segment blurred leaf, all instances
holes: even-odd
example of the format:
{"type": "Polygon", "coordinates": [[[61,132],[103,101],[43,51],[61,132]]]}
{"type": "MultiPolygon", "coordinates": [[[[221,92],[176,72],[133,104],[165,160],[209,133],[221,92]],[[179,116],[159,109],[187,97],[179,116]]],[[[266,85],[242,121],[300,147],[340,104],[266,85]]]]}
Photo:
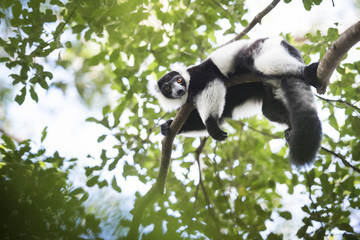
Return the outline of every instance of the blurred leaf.
{"type": "Polygon", "coordinates": [[[112,180],[112,184],[111,184],[113,189],[116,191],[120,193],[121,192],[121,188],[117,185],[116,177],[114,176],[112,180]]]}

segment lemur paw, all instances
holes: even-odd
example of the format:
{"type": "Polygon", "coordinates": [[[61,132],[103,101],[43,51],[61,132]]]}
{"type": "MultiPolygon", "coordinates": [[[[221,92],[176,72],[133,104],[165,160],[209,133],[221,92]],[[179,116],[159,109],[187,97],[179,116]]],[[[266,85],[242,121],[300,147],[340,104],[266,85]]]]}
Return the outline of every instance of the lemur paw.
{"type": "Polygon", "coordinates": [[[289,142],[291,138],[291,130],[289,127],[286,131],[285,129],[284,135],[287,142],[289,142]]]}
{"type": "Polygon", "coordinates": [[[212,131],[208,131],[210,136],[214,139],[218,141],[222,141],[226,139],[228,135],[227,132],[222,131],[221,129],[216,129],[218,130],[213,129],[212,131]]]}
{"type": "Polygon", "coordinates": [[[318,81],[317,74],[317,70],[319,63],[320,62],[315,62],[305,67],[304,72],[304,77],[306,82],[312,86],[313,86],[316,88],[321,88],[322,86],[320,82],[318,81]]]}
{"type": "Polygon", "coordinates": [[[173,121],[174,120],[169,120],[167,121],[163,124],[159,127],[161,127],[161,131],[162,135],[166,136],[167,135],[170,133],[170,126],[173,121]]]}
{"type": "Polygon", "coordinates": [[[219,125],[218,124],[218,120],[212,117],[211,117],[207,119],[205,123],[208,132],[211,137],[218,141],[221,141],[226,139],[228,134],[220,129],[219,125]]]}

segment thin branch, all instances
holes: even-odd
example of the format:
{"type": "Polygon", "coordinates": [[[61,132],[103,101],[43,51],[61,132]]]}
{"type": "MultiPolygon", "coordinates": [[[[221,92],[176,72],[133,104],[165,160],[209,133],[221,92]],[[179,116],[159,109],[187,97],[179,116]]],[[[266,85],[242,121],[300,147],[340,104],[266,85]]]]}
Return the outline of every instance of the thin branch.
{"type": "MultiPolygon", "coordinates": [[[[65,27],[74,14],[77,8],[76,6],[72,11],[68,17],[65,21],[65,22],[60,23],[60,24],[64,23],[63,24],[60,29],[56,32],[54,33],[54,37],[55,38],[51,39],[56,41],[56,40],[58,37],[63,31],[65,27]]],[[[35,54],[43,48],[41,44],[40,46],[39,46],[33,51],[29,54],[29,57],[34,57],[35,54]]]]}
{"type": "MultiPolygon", "coordinates": [[[[316,215],[318,219],[321,219],[321,217],[318,211],[317,212],[317,208],[318,204],[312,199],[312,195],[311,186],[312,186],[309,179],[308,173],[307,169],[304,173],[305,173],[308,189],[309,198],[313,206],[313,213],[315,212],[316,215]]],[[[324,224],[321,220],[321,226],[324,227],[324,224]]]]}
{"type": "Polygon", "coordinates": [[[322,100],[328,102],[336,102],[344,104],[349,107],[354,109],[360,113],[360,108],[357,107],[351,103],[343,100],[341,99],[329,99],[322,97],[318,95],[315,96],[322,100]]]}
{"type": "Polygon", "coordinates": [[[257,14],[244,30],[226,44],[233,42],[242,38],[253,28],[254,28],[256,24],[261,24],[261,22],[262,18],[270,12],[280,1],[281,0],[273,0],[264,10],[257,14]]]}
{"type": "Polygon", "coordinates": [[[317,76],[322,86],[316,89],[319,94],[324,94],[329,83],[330,78],[336,68],[342,59],[344,55],[348,52],[350,48],[360,41],[360,21],[358,21],[341,34],[339,38],[335,41],[331,45],[320,62],[317,71],[317,76]]]}
{"type": "MultiPolygon", "coordinates": [[[[273,134],[272,134],[256,129],[250,126],[247,126],[249,129],[253,131],[261,134],[268,137],[276,139],[281,139],[284,138],[273,134]]],[[[246,124],[242,121],[239,121],[240,124],[243,128],[245,125],[246,124]]]]}
{"type": "Polygon", "coordinates": [[[198,192],[199,186],[200,185],[205,198],[206,204],[208,206],[208,210],[210,215],[213,219],[215,223],[215,225],[217,232],[216,232],[219,237],[220,229],[219,231],[218,221],[215,214],[213,207],[210,201],[210,199],[208,195],[202,180],[201,166],[200,163],[200,155],[205,145],[206,141],[208,138],[206,137],[201,139],[201,142],[198,148],[196,149],[195,154],[195,158],[198,164],[199,176],[199,183],[197,187],[197,191],[195,192],[198,192]]]}
{"type": "Polygon", "coordinates": [[[7,131],[2,128],[0,128],[0,133],[9,137],[16,142],[19,143],[23,142],[24,141],[20,139],[16,137],[15,137],[7,132],[7,131]]]}
{"type": "Polygon", "coordinates": [[[230,199],[227,194],[226,196],[224,185],[218,173],[219,173],[217,166],[217,164],[215,158],[216,154],[216,150],[214,150],[214,154],[213,165],[216,177],[216,179],[220,187],[220,189],[224,198],[225,198],[225,202],[227,206],[227,207],[230,211],[230,214],[233,220],[234,227],[238,229],[239,227],[238,223],[237,223],[239,218],[234,212],[231,206],[230,201],[230,199]]]}
{"type": "Polygon", "coordinates": [[[359,168],[352,165],[341,155],[337,153],[336,153],[333,151],[324,147],[321,147],[321,151],[322,150],[328,153],[329,153],[338,158],[342,161],[344,165],[349,167],[353,169],[355,171],[359,173],[360,173],[360,169],[359,168]]]}

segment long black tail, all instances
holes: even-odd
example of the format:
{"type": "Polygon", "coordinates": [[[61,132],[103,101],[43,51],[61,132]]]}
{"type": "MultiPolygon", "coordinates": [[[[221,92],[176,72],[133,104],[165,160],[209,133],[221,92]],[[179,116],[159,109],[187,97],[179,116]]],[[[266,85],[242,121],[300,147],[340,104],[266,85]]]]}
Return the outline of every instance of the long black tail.
{"type": "Polygon", "coordinates": [[[314,96],[311,91],[310,86],[302,80],[296,79],[288,79],[281,81],[281,86],[286,102],[290,116],[291,134],[289,141],[290,149],[290,159],[293,164],[297,166],[301,166],[312,163],[320,147],[322,134],[321,122],[318,117],[314,96]]]}

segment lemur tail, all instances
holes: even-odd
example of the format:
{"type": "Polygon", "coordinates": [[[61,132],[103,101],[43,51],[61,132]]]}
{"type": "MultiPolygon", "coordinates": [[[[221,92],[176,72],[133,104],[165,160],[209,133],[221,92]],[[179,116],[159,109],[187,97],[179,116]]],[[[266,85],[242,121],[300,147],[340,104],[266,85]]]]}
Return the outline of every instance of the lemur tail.
{"type": "Polygon", "coordinates": [[[290,149],[290,159],[293,164],[297,166],[301,166],[312,163],[316,156],[316,154],[320,147],[322,132],[321,123],[318,116],[314,97],[308,84],[301,80],[295,79],[289,79],[281,81],[281,85],[288,109],[289,110],[290,118],[291,136],[289,141],[290,149]]]}

